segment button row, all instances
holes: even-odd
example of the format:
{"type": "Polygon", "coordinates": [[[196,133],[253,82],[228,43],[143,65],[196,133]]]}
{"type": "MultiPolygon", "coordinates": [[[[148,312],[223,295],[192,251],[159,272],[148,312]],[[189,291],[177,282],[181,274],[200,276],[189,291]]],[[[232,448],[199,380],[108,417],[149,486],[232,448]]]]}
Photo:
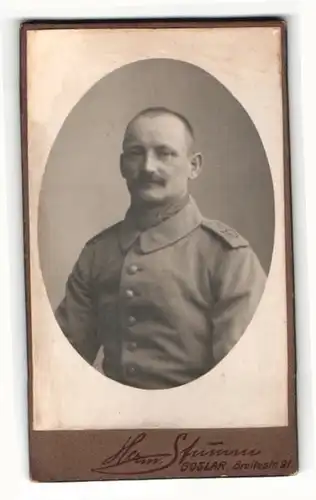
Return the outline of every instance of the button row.
{"type": "MultiPolygon", "coordinates": [[[[128,274],[133,275],[137,273],[137,272],[141,270],[136,264],[131,264],[127,269],[128,274]]],[[[135,351],[136,350],[138,346],[136,342],[128,342],[126,346],[127,349],[131,352],[135,351]]],[[[135,374],[137,370],[135,366],[133,365],[128,365],[126,368],[126,373],[130,375],[131,375],[135,374]]],[[[124,293],[125,297],[130,298],[131,298],[135,297],[135,293],[134,290],[130,289],[126,289],[124,293]]],[[[134,325],[137,321],[135,317],[130,315],[127,319],[128,324],[130,325],[134,325]]]]}

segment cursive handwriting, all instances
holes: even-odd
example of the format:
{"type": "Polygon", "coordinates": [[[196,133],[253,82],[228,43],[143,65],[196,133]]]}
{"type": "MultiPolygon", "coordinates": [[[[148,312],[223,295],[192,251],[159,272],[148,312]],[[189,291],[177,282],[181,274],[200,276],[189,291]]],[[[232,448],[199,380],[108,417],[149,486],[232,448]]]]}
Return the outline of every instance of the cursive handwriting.
{"type": "MultiPolygon", "coordinates": [[[[140,432],[134,437],[130,436],[115,453],[105,458],[98,467],[92,469],[92,471],[103,474],[132,475],[148,473],[164,470],[176,463],[184,471],[183,463],[187,469],[190,463],[195,464],[192,460],[231,456],[238,457],[252,457],[261,453],[259,449],[239,448],[232,449],[225,447],[223,441],[212,442],[208,442],[203,446],[200,445],[201,437],[199,436],[189,442],[189,434],[184,432],[177,435],[171,445],[171,450],[166,452],[152,453],[147,454],[142,451],[142,447],[147,440],[147,432],[140,432]]],[[[212,462],[201,462],[210,468],[204,470],[211,470],[212,462]]],[[[213,462],[214,468],[218,466],[216,461],[213,462]]],[[[226,462],[219,462],[222,468],[226,462]]]]}

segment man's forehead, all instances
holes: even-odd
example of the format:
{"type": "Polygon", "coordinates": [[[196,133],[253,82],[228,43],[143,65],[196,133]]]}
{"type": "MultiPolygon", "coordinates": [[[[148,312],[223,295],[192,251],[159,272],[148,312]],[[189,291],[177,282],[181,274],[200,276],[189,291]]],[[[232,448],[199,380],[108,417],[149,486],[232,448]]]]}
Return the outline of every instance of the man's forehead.
{"type": "Polygon", "coordinates": [[[128,126],[125,133],[124,142],[127,141],[148,140],[152,139],[174,141],[187,141],[189,138],[189,134],[184,123],[176,116],[165,113],[167,114],[149,115],[141,115],[132,120],[128,126]]]}

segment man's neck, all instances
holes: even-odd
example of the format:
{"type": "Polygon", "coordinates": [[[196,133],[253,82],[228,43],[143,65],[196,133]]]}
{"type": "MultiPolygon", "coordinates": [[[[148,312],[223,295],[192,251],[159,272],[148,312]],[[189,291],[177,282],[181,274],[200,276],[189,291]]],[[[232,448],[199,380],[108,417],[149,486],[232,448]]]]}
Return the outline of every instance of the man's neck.
{"type": "Polygon", "coordinates": [[[187,194],[167,200],[159,204],[155,204],[147,203],[142,200],[132,200],[128,215],[134,219],[136,225],[142,230],[155,226],[179,212],[189,201],[189,194],[187,194]]]}

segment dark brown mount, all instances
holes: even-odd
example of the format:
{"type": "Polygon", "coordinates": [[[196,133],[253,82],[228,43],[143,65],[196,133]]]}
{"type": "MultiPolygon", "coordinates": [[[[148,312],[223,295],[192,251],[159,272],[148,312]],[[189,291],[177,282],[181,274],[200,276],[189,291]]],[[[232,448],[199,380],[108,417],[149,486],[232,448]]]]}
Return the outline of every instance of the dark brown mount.
{"type": "Polygon", "coordinates": [[[79,481],[121,479],[172,478],[238,476],[277,476],[294,474],[298,470],[297,447],[295,380],[296,366],[295,355],[293,260],[291,200],[287,65],[287,45],[286,22],[279,18],[207,19],[112,20],[104,22],[99,20],[62,21],[52,20],[23,22],[20,31],[20,79],[22,156],[25,263],[28,351],[28,382],[30,469],[32,478],[37,481],[79,481]],[[105,430],[33,431],[32,358],[31,308],[29,234],[27,99],[26,65],[27,61],[26,39],[28,31],[66,29],[118,29],[135,28],[139,29],[198,28],[210,28],[271,27],[280,28],[282,37],[281,67],[283,104],[284,198],[286,245],[287,309],[288,331],[288,426],[275,428],[215,429],[105,430]]]}

